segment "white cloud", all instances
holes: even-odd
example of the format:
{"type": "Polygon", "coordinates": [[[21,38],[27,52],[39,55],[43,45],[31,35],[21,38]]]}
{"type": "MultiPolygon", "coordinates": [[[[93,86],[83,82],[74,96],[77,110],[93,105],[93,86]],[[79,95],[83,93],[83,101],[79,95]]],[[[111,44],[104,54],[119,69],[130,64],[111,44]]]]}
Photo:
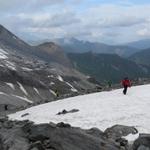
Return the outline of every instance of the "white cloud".
{"type": "Polygon", "coordinates": [[[145,29],[142,29],[138,31],[137,30],[137,34],[141,36],[145,36],[150,35],[150,33],[148,29],[147,28],[143,28],[145,29]]]}
{"type": "Polygon", "coordinates": [[[30,1],[24,0],[0,0],[0,12],[4,12],[7,13],[11,11],[13,12],[17,12],[24,11],[22,12],[27,11],[29,11],[34,12],[32,11],[38,10],[38,11],[44,8],[45,7],[53,5],[60,4],[64,3],[64,0],[28,0],[30,1]]]}
{"type": "Polygon", "coordinates": [[[146,24],[142,27],[138,29],[140,30],[137,30],[137,33],[136,31],[137,35],[138,36],[146,38],[150,37],[150,22],[146,24]]]}
{"type": "MultiPolygon", "coordinates": [[[[27,35],[32,33],[34,37],[50,38],[73,37],[79,38],[84,40],[99,41],[103,41],[107,42],[114,41],[117,43],[120,42],[127,42],[131,40],[137,40],[141,38],[150,37],[149,31],[150,19],[150,5],[135,5],[129,4],[131,5],[115,4],[103,4],[91,7],[88,7],[81,10],[79,9],[78,5],[84,1],[82,0],[71,0],[70,3],[66,3],[65,0],[32,0],[29,2],[33,5],[23,7],[23,11],[14,13],[8,12],[0,18],[0,22],[13,31],[18,34],[27,37],[27,35]],[[30,12],[34,9],[38,9],[36,11],[30,12]],[[30,7],[30,11],[24,9],[29,8],[30,7]],[[41,6],[43,11],[41,11],[40,6],[41,6]]],[[[24,0],[11,0],[18,5],[22,2],[28,3],[24,0]]],[[[0,0],[0,4],[6,7],[8,5],[8,0],[4,3],[0,0]]],[[[127,4],[128,1],[125,0],[127,4]]]]}

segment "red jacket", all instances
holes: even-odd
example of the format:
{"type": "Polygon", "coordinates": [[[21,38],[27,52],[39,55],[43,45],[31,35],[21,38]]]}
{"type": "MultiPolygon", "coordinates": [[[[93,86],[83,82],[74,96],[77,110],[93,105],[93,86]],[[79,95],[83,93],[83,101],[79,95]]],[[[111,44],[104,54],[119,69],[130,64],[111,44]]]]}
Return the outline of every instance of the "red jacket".
{"type": "Polygon", "coordinates": [[[125,86],[130,87],[131,85],[131,81],[129,79],[126,79],[122,80],[122,85],[125,86]]]}

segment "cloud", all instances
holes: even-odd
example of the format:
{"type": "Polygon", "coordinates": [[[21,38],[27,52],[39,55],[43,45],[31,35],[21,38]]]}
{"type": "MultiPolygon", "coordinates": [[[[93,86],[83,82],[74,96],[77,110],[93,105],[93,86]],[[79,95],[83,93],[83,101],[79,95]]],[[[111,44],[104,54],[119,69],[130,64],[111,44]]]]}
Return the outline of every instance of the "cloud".
{"type": "Polygon", "coordinates": [[[115,4],[100,4],[89,6],[85,0],[69,0],[71,1],[63,0],[32,0],[28,1],[22,0],[12,0],[11,3],[7,0],[4,1],[0,0],[0,9],[3,5],[3,11],[0,10],[0,12],[3,12],[3,15],[1,15],[0,22],[9,29],[22,37],[27,37],[33,35],[33,37],[46,38],[51,38],[73,37],[85,40],[96,41],[102,42],[103,41],[108,42],[112,41],[117,43],[126,42],[130,40],[138,40],[138,39],[150,36],[148,32],[150,24],[150,4],[144,5],[138,5],[132,4],[128,5],[124,5],[124,3],[128,3],[128,0],[123,0],[123,4],[118,0],[119,3],[115,4]],[[18,12],[12,10],[18,7],[20,8],[18,12]],[[10,10],[8,8],[14,8],[10,10]]]}
{"type": "Polygon", "coordinates": [[[39,9],[43,9],[48,6],[59,4],[65,3],[64,2],[64,0],[28,0],[30,1],[24,0],[0,0],[0,12],[3,13],[9,13],[11,11],[15,12],[24,11],[22,12],[29,11],[33,11],[38,10],[39,12],[39,9]]]}
{"type": "Polygon", "coordinates": [[[128,27],[136,25],[142,24],[146,22],[146,19],[144,18],[139,18],[132,16],[122,16],[124,17],[119,18],[121,17],[113,18],[112,18],[103,22],[101,23],[103,24],[99,24],[103,26],[101,27],[109,27],[107,28],[112,27],[128,27]]]}
{"type": "Polygon", "coordinates": [[[75,13],[69,12],[64,12],[66,13],[56,14],[50,18],[49,17],[48,23],[45,23],[44,27],[46,25],[48,27],[53,27],[66,26],[64,25],[68,26],[72,24],[75,24],[80,22],[80,19],[76,17],[75,13]]]}
{"type": "Polygon", "coordinates": [[[125,27],[134,25],[139,24],[146,22],[149,17],[147,13],[150,12],[150,5],[146,7],[144,6],[130,6],[126,7],[115,5],[102,5],[91,9],[84,13],[85,14],[87,14],[88,19],[86,18],[88,20],[87,23],[90,24],[91,20],[94,21],[95,24],[104,27],[125,27]],[[142,12],[142,13],[139,12],[143,11],[142,12]]]}
{"type": "Polygon", "coordinates": [[[137,37],[138,36],[146,38],[149,38],[150,36],[150,19],[146,21],[148,22],[146,23],[141,27],[138,29],[136,33],[137,33],[137,37]]]}
{"type": "Polygon", "coordinates": [[[68,26],[72,24],[75,24],[80,22],[80,19],[76,17],[75,13],[71,12],[67,11],[69,12],[64,12],[53,14],[46,13],[42,14],[34,14],[36,15],[29,14],[25,15],[27,14],[20,14],[16,16],[15,16],[19,23],[20,22],[21,22],[29,25],[29,23],[31,28],[31,26],[34,27],[39,27],[43,28],[50,27],[59,27],[67,25],[68,26]]]}
{"type": "Polygon", "coordinates": [[[97,35],[97,39],[100,41],[106,39],[110,39],[111,37],[111,40],[116,42],[117,43],[127,42],[141,39],[141,37],[137,32],[139,30],[144,28],[147,24],[149,25],[150,16],[148,15],[150,12],[150,5],[132,5],[128,6],[104,4],[105,5],[101,5],[91,8],[85,12],[82,16],[82,22],[84,22],[84,26],[94,34],[97,35]],[[84,17],[86,13],[87,18],[84,18],[84,17]],[[111,36],[109,35],[115,35],[113,36],[109,37],[111,36]]]}

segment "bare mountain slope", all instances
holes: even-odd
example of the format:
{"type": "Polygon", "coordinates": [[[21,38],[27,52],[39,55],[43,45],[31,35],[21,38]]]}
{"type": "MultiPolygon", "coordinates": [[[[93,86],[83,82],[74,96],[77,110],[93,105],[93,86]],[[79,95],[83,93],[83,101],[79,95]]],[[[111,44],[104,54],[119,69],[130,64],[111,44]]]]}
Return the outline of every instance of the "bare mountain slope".
{"type": "Polygon", "coordinates": [[[117,55],[107,54],[98,54],[90,52],[86,53],[81,53],[83,54],[77,53],[72,53],[68,54],[68,56],[72,62],[74,64],[75,68],[84,73],[94,77],[95,78],[100,82],[105,81],[107,82],[111,80],[112,81],[115,83],[117,83],[123,78],[126,76],[131,77],[129,78],[133,79],[141,77],[150,77],[150,68],[144,65],[139,65],[132,61],[121,57],[117,55]]]}
{"type": "Polygon", "coordinates": [[[49,61],[57,62],[68,67],[72,67],[70,61],[66,55],[61,47],[52,42],[47,42],[42,44],[41,44],[35,47],[37,52],[41,54],[45,60],[46,61],[50,62],[49,61]]]}
{"type": "MultiPolygon", "coordinates": [[[[40,54],[44,52],[35,53],[36,50],[32,47],[24,42],[6,29],[1,26],[0,29],[0,88],[0,109],[1,113],[5,109],[11,110],[15,110],[24,107],[28,107],[28,106],[55,100],[61,97],[66,97],[79,94],[84,92],[88,89],[92,89],[96,87],[96,85],[87,81],[87,77],[72,68],[66,67],[63,61],[58,62],[51,59],[47,62],[40,54]],[[55,93],[56,89],[58,91],[55,93]],[[55,95],[58,94],[58,97],[55,95]]],[[[42,52],[42,49],[38,50],[42,52]]],[[[52,56],[55,57],[55,55],[52,56]]]]}

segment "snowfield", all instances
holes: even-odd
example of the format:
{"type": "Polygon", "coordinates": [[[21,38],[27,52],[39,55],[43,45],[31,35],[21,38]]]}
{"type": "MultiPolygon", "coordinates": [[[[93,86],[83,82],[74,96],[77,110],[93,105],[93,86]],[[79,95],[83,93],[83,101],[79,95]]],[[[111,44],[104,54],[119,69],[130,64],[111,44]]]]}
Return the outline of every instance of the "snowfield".
{"type": "Polygon", "coordinates": [[[24,120],[28,119],[37,123],[43,123],[56,122],[54,123],[63,122],[70,123],[71,125],[80,127],[85,128],[97,127],[102,130],[117,124],[132,126],[134,126],[138,129],[140,133],[150,133],[150,85],[143,85],[129,88],[127,95],[122,95],[122,89],[117,90],[113,90],[109,92],[103,92],[86,95],[69,98],[49,103],[44,104],[27,109],[23,111],[18,112],[9,116],[11,119],[24,120]],[[75,109],[79,109],[79,112],[62,115],[56,115],[57,113],[62,111],[64,109],[68,110],[75,109]],[[30,114],[24,117],[21,117],[24,113],[28,113],[30,114]]]}

